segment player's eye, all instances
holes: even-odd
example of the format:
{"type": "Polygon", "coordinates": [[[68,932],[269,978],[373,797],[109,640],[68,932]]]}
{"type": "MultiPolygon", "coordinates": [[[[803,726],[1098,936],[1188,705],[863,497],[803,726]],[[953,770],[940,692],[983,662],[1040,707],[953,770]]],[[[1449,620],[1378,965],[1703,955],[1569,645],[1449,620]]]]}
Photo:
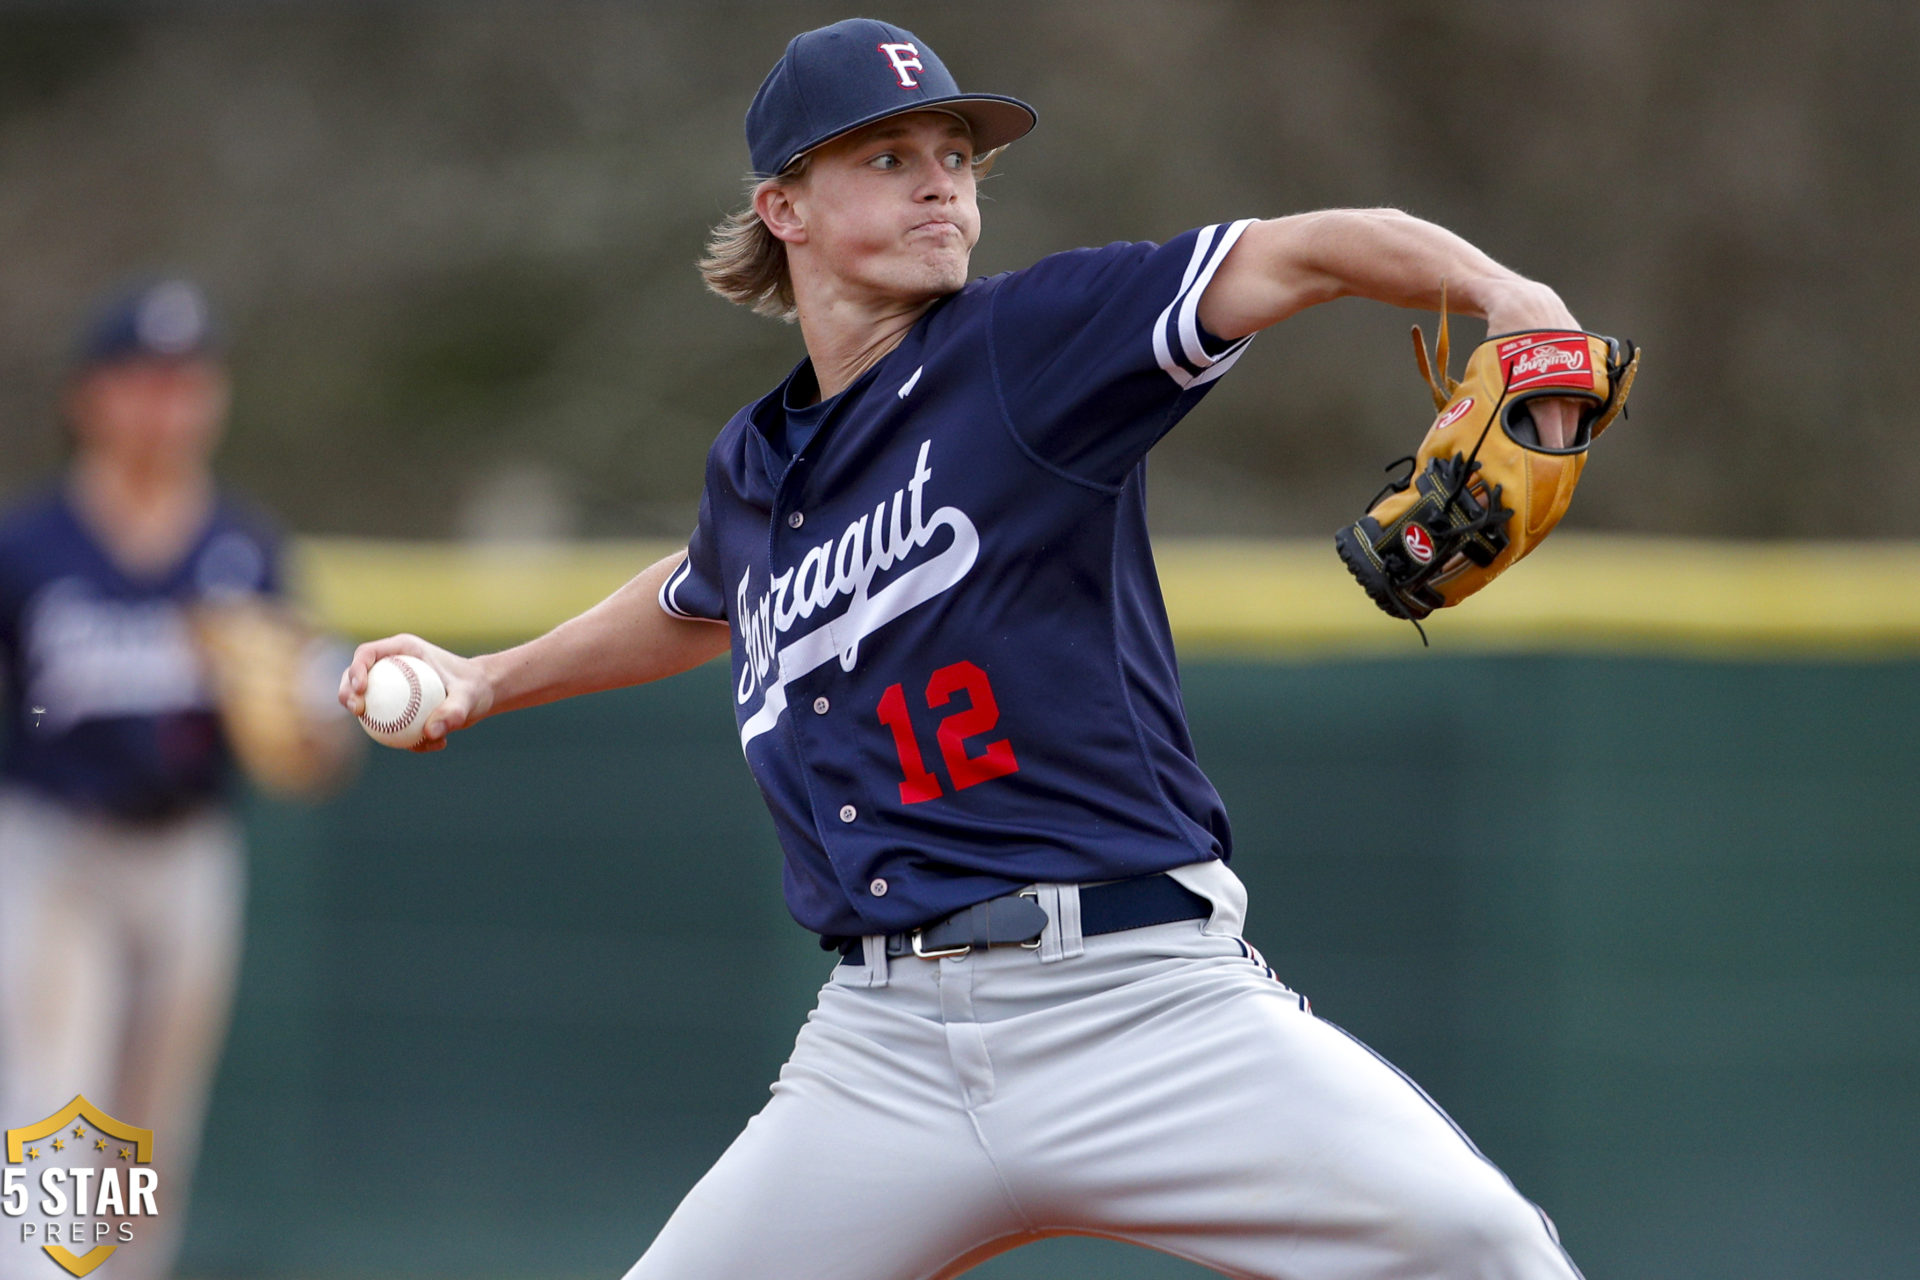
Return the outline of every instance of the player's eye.
{"type": "Polygon", "coordinates": [[[955,150],[946,154],[945,161],[948,169],[956,172],[965,169],[970,162],[969,156],[964,152],[955,150]]]}
{"type": "Polygon", "coordinates": [[[890,152],[885,152],[870,158],[869,165],[878,169],[887,170],[898,168],[901,162],[895,154],[890,152]]]}

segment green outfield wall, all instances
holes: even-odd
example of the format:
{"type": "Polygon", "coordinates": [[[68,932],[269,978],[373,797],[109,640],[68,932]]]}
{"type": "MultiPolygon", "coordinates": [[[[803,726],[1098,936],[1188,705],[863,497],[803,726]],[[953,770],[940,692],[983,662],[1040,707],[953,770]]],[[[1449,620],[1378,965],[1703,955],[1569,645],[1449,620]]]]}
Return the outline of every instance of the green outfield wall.
{"type": "MultiPolygon", "coordinates": [[[[1920,791],[1920,658],[1837,655],[1714,660],[1629,654],[1457,654],[1442,648],[1355,661],[1209,658],[1187,664],[1185,686],[1201,757],[1228,801],[1253,905],[1248,933],[1292,986],[1416,1076],[1556,1220],[1588,1276],[1753,1280],[1908,1276],[1920,1269],[1920,791]]],[[[829,964],[780,903],[778,855],[733,737],[724,671],[716,664],[663,685],[533,710],[481,726],[435,758],[378,751],[351,792],[318,810],[255,805],[251,916],[241,1000],[214,1104],[187,1272],[211,1276],[616,1276],[638,1255],[683,1192],[760,1104],[829,964]]],[[[1190,1265],[1105,1242],[1051,1241],[988,1264],[982,1277],[1198,1276],[1190,1265]]],[[[832,1153],[795,1177],[834,1178],[832,1153]]]]}

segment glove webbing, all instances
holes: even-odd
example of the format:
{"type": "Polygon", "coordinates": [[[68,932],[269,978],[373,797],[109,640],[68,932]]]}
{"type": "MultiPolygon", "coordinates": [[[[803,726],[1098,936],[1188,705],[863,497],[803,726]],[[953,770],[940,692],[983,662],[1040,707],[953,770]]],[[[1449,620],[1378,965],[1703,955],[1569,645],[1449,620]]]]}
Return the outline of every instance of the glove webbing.
{"type": "MultiPolygon", "coordinates": [[[[1429,362],[1424,336],[1417,324],[1411,329],[1418,363],[1435,399],[1436,411],[1443,411],[1460,385],[1448,369],[1448,318],[1446,308],[1446,286],[1443,280],[1440,316],[1433,366],[1429,362]],[[1438,366],[1439,378],[1435,377],[1434,364],[1438,366]]],[[[1491,414],[1471,450],[1466,456],[1437,515],[1444,520],[1459,506],[1459,500],[1477,467],[1477,457],[1493,425],[1498,422],[1510,392],[1514,369],[1509,365],[1491,414]]],[[[1504,486],[1495,484],[1488,493],[1479,515],[1470,515],[1449,530],[1449,541],[1456,545],[1510,517],[1512,511],[1499,505],[1504,486]]],[[[1416,480],[1417,455],[1408,455],[1387,465],[1388,472],[1405,463],[1410,467],[1406,480],[1389,482],[1368,506],[1375,506],[1388,491],[1403,492],[1416,480]]],[[[1386,593],[1400,617],[1414,625],[1424,647],[1432,647],[1422,625],[1401,604],[1397,590],[1386,593]]],[[[1437,545],[1434,558],[1440,558],[1437,545]]]]}

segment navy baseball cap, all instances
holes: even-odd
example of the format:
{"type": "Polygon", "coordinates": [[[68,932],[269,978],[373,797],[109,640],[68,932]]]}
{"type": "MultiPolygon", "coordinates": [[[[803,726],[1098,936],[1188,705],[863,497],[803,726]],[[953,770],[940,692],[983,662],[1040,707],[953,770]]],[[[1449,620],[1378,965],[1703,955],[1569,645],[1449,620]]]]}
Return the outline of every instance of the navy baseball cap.
{"type": "Polygon", "coordinates": [[[933,108],[958,116],[970,126],[976,150],[984,152],[1022,138],[1038,121],[1034,109],[1018,99],[999,95],[964,94],[933,50],[905,29],[872,19],[849,19],[796,36],[759,88],[746,116],[746,133],[755,174],[762,178],[775,176],[803,154],[839,136],[891,116],[933,108]]]}
{"type": "Polygon", "coordinates": [[[83,332],[76,353],[77,365],[87,367],[140,358],[186,360],[216,356],[220,346],[210,307],[200,288],[185,279],[164,279],[122,288],[97,306],[83,332]]]}

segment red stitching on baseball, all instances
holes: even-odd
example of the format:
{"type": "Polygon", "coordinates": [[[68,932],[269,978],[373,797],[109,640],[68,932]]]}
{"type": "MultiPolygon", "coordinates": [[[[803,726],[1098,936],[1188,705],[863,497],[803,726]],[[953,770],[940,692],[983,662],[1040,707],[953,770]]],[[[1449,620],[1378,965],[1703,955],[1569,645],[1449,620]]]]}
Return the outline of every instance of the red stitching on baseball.
{"type": "Polygon", "coordinates": [[[395,662],[404,673],[409,687],[408,700],[402,712],[394,720],[372,720],[364,712],[361,716],[362,723],[375,732],[389,735],[396,734],[410,726],[419,710],[423,699],[422,687],[417,673],[410,662],[395,662]]]}

